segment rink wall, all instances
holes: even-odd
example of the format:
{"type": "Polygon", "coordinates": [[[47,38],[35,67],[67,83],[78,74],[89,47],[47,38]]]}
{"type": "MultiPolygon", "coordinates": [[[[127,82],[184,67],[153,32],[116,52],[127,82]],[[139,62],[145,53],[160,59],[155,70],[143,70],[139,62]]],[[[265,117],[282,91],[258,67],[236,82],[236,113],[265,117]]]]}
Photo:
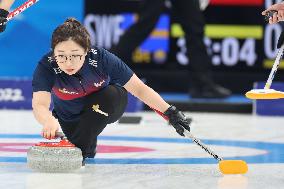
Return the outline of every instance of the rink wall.
{"type": "MultiPolygon", "coordinates": [[[[32,109],[32,83],[30,79],[16,78],[11,79],[7,78],[3,78],[1,79],[0,80],[0,109],[32,109]]],[[[133,96],[129,94],[128,95],[128,104],[126,110],[126,112],[134,112],[139,111],[143,109],[143,107],[142,103],[133,96]]]]}

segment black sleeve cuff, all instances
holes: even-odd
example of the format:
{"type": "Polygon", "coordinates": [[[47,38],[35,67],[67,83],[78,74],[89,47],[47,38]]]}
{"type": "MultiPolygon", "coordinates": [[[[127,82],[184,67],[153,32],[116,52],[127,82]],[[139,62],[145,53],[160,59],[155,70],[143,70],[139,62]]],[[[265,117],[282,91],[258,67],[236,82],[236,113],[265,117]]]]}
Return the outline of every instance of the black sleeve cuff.
{"type": "Polygon", "coordinates": [[[7,10],[3,9],[0,8],[0,17],[3,17],[8,18],[6,17],[10,14],[9,13],[7,10]]]}

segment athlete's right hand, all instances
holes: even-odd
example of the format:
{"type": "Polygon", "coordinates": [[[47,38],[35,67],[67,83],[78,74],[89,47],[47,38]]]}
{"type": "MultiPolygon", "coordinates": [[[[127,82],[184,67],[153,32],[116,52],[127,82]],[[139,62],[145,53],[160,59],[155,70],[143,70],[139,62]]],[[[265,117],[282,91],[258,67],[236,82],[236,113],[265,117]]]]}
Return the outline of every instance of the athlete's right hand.
{"type": "Polygon", "coordinates": [[[8,17],[9,13],[7,10],[3,9],[0,8],[0,33],[4,31],[5,31],[6,27],[7,19],[7,15],[8,17]]]}
{"type": "Polygon", "coordinates": [[[56,134],[56,131],[58,131],[60,127],[60,125],[58,121],[55,117],[51,116],[50,118],[46,120],[43,126],[42,135],[45,138],[51,140],[49,139],[54,139],[56,134]]]}

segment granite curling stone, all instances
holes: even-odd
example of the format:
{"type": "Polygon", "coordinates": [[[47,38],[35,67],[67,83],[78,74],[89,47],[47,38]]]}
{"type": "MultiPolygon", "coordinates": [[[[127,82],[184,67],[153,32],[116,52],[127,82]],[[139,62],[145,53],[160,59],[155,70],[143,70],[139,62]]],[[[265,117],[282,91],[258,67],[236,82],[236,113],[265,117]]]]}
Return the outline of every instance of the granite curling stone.
{"type": "Polygon", "coordinates": [[[44,172],[69,172],[74,171],[82,167],[82,161],[83,159],[81,150],[74,145],[68,141],[66,137],[62,137],[60,142],[40,142],[34,146],[30,147],[27,153],[27,163],[30,168],[37,171],[44,172]]]}

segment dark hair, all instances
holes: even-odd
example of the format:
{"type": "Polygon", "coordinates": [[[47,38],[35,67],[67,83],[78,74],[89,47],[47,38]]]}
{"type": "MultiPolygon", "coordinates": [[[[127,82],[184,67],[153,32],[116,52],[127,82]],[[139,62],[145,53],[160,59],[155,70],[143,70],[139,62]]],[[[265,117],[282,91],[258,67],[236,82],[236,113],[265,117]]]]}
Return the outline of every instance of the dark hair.
{"type": "Polygon", "coordinates": [[[66,21],[55,29],[52,35],[52,40],[51,47],[53,51],[55,47],[58,43],[65,41],[70,40],[70,39],[74,41],[81,46],[87,51],[90,50],[91,43],[90,40],[90,36],[88,32],[84,26],[78,21],[74,18],[68,18],[66,21]]]}

